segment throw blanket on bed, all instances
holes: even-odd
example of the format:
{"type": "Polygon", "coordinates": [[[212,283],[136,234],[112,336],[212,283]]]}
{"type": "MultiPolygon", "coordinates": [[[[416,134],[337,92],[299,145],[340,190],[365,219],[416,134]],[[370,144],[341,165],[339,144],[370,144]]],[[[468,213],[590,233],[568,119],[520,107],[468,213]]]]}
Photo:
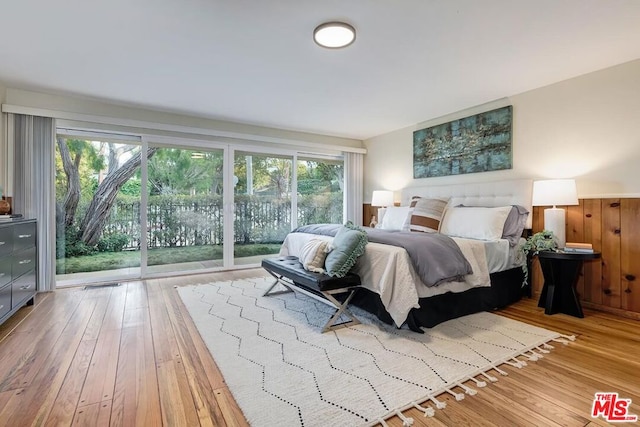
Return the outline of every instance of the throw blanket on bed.
{"type": "MultiPolygon", "coordinates": [[[[369,228],[365,229],[367,233],[369,242],[386,244],[404,248],[411,258],[414,269],[425,285],[429,287],[445,282],[454,281],[463,281],[465,276],[473,272],[471,266],[454,240],[447,236],[435,233],[411,233],[393,232],[369,228]]],[[[294,232],[334,236],[342,225],[336,224],[314,224],[297,228],[294,232]]]]}

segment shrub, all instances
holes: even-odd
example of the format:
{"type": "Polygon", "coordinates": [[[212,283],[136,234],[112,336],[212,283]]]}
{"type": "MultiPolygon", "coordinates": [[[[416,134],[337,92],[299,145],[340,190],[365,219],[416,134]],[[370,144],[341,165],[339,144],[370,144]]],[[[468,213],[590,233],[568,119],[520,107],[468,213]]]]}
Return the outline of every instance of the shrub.
{"type": "Polygon", "coordinates": [[[119,252],[123,250],[127,246],[129,242],[129,235],[122,233],[115,233],[110,235],[102,237],[98,242],[97,247],[98,252],[119,252]]]}
{"type": "Polygon", "coordinates": [[[90,246],[79,240],[71,240],[67,235],[65,249],[65,257],[74,257],[88,255],[92,255],[98,251],[96,247],[90,246]]]}

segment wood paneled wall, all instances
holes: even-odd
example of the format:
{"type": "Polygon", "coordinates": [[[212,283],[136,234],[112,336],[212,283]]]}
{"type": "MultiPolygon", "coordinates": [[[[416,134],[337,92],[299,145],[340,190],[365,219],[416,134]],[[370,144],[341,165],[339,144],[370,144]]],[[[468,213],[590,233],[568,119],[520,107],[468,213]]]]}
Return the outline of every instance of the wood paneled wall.
{"type": "Polygon", "coordinates": [[[377,222],[377,207],[373,207],[369,204],[364,204],[363,207],[363,224],[364,226],[368,226],[370,224],[372,216],[375,216],[377,222]]]}
{"type": "MultiPolygon", "coordinates": [[[[640,198],[613,198],[611,199],[581,199],[578,206],[567,206],[566,241],[592,243],[594,250],[601,252],[600,260],[586,261],[577,288],[582,304],[588,307],[605,310],[640,319],[640,198]]],[[[539,266],[535,260],[532,275],[533,294],[538,295],[542,289],[543,281],[539,266]]],[[[535,207],[533,214],[533,232],[541,231],[543,227],[543,207],[535,207]]]]}

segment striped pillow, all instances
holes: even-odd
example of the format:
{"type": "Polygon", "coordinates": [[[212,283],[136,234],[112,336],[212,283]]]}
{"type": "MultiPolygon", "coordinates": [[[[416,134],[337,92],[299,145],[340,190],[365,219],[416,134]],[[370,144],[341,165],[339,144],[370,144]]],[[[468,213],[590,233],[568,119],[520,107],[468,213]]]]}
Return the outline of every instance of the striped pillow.
{"type": "Polygon", "coordinates": [[[325,271],[323,267],[329,250],[329,242],[318,239],[311,239],[305,244],[301,250],[299,259],[302,264],[304,269],[310,271],[320,273],[324,273],[325,271]]]}
{"type": "Polygon", "coordinates": [[[448,202],[448,199],[434,199],[415,196],[412,197],[410,207],[413,208],[409,229],[412,231],[421,232],[430,232],[428,233],[438,232],[442,217],[448,202]]]}

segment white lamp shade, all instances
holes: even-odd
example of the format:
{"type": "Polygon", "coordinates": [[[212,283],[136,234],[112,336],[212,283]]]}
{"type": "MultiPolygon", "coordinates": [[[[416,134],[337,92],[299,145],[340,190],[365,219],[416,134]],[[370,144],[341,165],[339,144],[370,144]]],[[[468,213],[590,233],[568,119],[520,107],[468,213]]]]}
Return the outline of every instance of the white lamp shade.
{"type": "Polygon", "coordinates": [[[534,181],[533,187],[532,206],[538,206],[574,205],[579,205],[578,200],[575,180],[571,179],[558,179],[556,180],[548,180],[534,181]]]}
{"type": "Polygon", "coordinates": [[[381,207],[394,206],[394,195],[393,191],[381,190],[373,190],[371,205],[381,207]]]}

